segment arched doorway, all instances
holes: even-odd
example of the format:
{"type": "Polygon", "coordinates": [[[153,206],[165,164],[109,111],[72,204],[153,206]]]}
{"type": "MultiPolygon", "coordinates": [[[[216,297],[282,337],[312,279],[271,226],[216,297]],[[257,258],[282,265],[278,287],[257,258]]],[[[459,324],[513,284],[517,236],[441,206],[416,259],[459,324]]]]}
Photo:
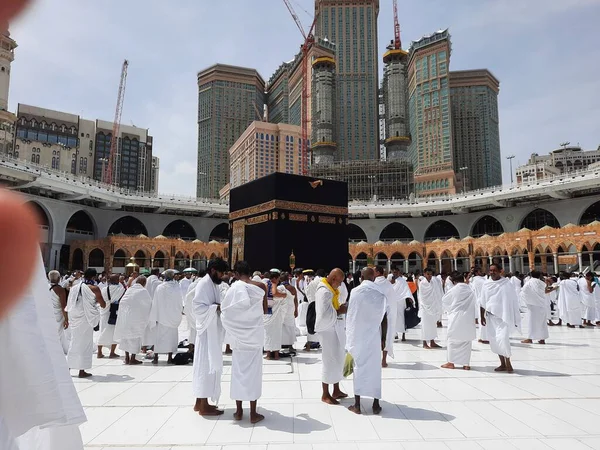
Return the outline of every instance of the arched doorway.
{"type": "Polygon", "coordinates": [[[526,228],[530,230],[535,231],[547,226],[554,228],[560,228],[560,225],[557,219],[553,214],[548,211],[544,209],[539,208],[530,212],[523,220],[521,224],[520,228],[526,228]]]}
{"type": "Polygon", "coordinates": [[[449,222],[444,220],[440,220],[430,225],[425,234],[425,241],[432,241],[437,239],[446,240],[453,238],[460,239],[459,233],[455,226],[449,222]]]}
{"type": "Polygon", "coordinates": [[[72,259],[71,268],[73,270],[84,270],[84,258],[83,251],[78,248],[74,250],[72,259]]]}
{"type": "Polygon", "coordinates": [[[104,256],[104,252],[100,249],[94,249],[89,253],[88,260],[88,267],[92,267],[97,269],[102,268],[100,272],[104,270],[105,265],[104,256]]]}
{"type": "Polygon", "coordinates": [[[423,260],[420,254],[416,252],[413,252],[409,254],[408,259],[408,268],[407,272],[412,273],[419,273],[422,271],[423,267],[423,260]]]}
{"type": "Polygon", "coordinates": [[[162,235],[168,238],[180,238],[187,241],[196,239],[197,235],[193,227],[187,222],[183,220],[176,220],[167,225],[162,234],[162,235]]]}
{"type": "Polygon", "coordinates": [[[211,232],[209,237],[209,241],[228,242],[229,240],[229,225],[226,223],[221,223],[214,228],[211,232]]]}
{"type": "Polygon", "coordinates": [[[154,255],[152,267],[154,268],[158,268],[162,270],[168,268],[168,261],[165,256],[163,252],[159,250],[154,255]]]}
{"type": "Polygon", "coordinates": [[[395,267],[402,272],[406,272],[408,271],[405,263],[406,259],[403,254],[402,254],[398,252],[392,254],[390,261],[392,268],[395,267]]]}
{"type": "Polygon", "coordinates": [[[134,255],[135,261],[139,268],[145,268],[150,266],[150,262],[148,257],[146,253],[142,250],[138,250],[134,255]]]}
{"type": "Polygon", "coordinates": [[[380,266],[386,270],[387,270],[387,256],[383,253],[377,253],[375,257],[375,264],[376,266],[380,266]]]}
{"type": "Polygon", "coordinates": [[[358,254],[355,261],[356,261],[356,270],[361,270],[367,267],[368,262],[368,258],[366,253],[362,252],[363,253],[358,254]]]}
{"type": "Polygon", "coordinates": [[[348,226],[348,230],[349,242],[352,243],[365,242],[367,241],[367,237],[365,232],[358,225],[351,223],[348,226]]]}
{"type": "Polygon", "coordinates": [[[442,253],[441,258],[441,272],[443,273],[450,274],[454,269],[454,259],[452,255],[449,251],[448,252],[447,250],[442,253]]]}
{"type": "Polygon", "coordinates": [[[493,236],[497,236],[504,233],[504,229],[500,222],[496,218],[492,216],[486,215],[477,220],[477,222],[475,223],[471,232],[471,236],[476,238],[485,235],[493,236]]]}
{"type": "Polygon", "coordinates": [[[93,240],[95,237],[95,226],[93,220],[87,212],[80,210],[71,216],[66,226],[66,233],[65,237],[67,242],[70,242],[74,240],[93,240]]]}
{"type": "Polygon", "coordinates": [[[595,221],[600,221],[600,202],[596,202],[587,208],[582,215],[579,224],[582,225],[587,225],[595,221]]]}
{"type": "Polygon", "coordinates": [[[379,238],[381,241],[388,242],[400,241],[401,242],[410,242],[414,240],[413,234],[408,227],[403,224],[398,222],[394,222],[385,227],[381,233],[379,238]]]}
{"type": "Polygon", "coordinates": [[[470,259],[467,252],[466,251],[461,249],[457,254],[456,263],[456,270],[462,273],[470,271],[470,259]]]}
{"type": "Polygon", "coordinates": [[[137,236],[141,234],[148,236],[147,230],[144,224],[138,219],[134,217],[130,216],[124,216],[116,221],[112,224],[108,231],[108,235],[115,235],[122,234],[130,236],[137,236]]]}
{"type": "Polygon", "coordinates": [[[181,271],[188,267],[189,256],[180,251],[176,253],[175,257],[174,268],[180,271],[181,271]]]}
{"type": "Polygon", "coordinates": [[[427,261],[427,267],[432,269],[433,271],[437,273],[439,272],[439,268],[438,259],[436,253],[432,251],[428,254],[427,261]]]}
{"type": "Polygon", "coordinates": [[[118,249],[113,256],[113,271],[116,273],[124,273],[126,264],[128,264],[128,256],[126,252],[122,249],[118,249]]]}

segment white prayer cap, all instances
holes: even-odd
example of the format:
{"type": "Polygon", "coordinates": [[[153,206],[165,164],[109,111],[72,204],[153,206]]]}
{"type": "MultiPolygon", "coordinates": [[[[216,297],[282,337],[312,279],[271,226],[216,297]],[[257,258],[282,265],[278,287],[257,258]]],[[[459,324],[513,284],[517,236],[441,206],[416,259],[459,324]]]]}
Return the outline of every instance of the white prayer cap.
{"type": "Polygon", "coordinates": [[[257,282],[261,282],[262,280],[260,276],[258,275],[254,275],[252,279],[252,281],[257,282]]]}
{"type": "Polygon", "coordinates": [[[390,282],[393,278],[393,274],[388,274],[387,278],[390,282]]]}

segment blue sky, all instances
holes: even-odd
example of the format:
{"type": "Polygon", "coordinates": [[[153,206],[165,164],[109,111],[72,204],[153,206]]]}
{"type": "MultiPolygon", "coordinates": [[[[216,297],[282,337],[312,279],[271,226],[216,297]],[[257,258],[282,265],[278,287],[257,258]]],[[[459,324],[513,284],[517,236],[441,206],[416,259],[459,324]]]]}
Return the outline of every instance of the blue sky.
{"type": "MultiPolygon", "coordinates": [[[[13,64],[10,109],[15,111],[18,102],[79,114],[86,118],[113,120],[121,63],[126,57],[131,62],[122,123],[148,128],[153,136],[155,153],[161,158],[160,192],[194,195],[196,180],[197,122],[197,71],[218,62],[255,67],[267,80],[281,62],[292,58],[301,43],[300,35],[282,0],[109,0],[93,1],[71,0],[37,0],[31,9],[12,25],[11,32],[19,47],[13,64]]],[[[597,40],[600,0],[399,0],[403,44],[406,48],[411,41],[442,28],[450,28],[453,45],[450,70],[489,68],[501,82],[500,105],[500,131],[503,156],[516,155],[515,163],[524,163],[532,152],[543,154],[559,147],[560,142],[580,143],[585,149],[596,149],[600,144],[600,62],[597,40]]],[[[380,54],[393,36],[392,0],[382,0],[379,21],[380,54]]],[[[292,0],[301,19],[308,28],[314,6],[314,0],[292,0]]],[[[504,181],[510,180],[508,161],[504,160],[504,181]]]]}

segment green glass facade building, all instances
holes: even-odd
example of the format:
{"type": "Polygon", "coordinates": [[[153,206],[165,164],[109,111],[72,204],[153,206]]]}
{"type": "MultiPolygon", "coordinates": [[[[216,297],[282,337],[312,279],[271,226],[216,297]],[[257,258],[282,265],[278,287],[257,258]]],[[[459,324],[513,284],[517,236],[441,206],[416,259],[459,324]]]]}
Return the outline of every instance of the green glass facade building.
{"type": "Polygon", "coordinates": [[[320,38],[327,38],[336,45],[337,95],[337,146],[336,159],[341,160],[356,160],[379,159],[378,48],[377,22],[379,10],[379,0],[316,0],[315,7],[318,16],[315,35],[320,38]]]}

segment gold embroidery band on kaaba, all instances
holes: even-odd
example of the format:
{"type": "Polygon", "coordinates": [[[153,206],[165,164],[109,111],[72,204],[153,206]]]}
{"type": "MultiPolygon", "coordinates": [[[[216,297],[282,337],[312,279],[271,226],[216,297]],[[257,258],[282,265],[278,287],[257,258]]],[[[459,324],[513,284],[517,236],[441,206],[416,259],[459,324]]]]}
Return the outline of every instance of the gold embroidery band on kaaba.
{"type": "Polygon", "coordinates": [[[280,210],[285,210],[297,212],[338,215],[348,215],[348,208],[335,206],[312,204],[280,200],[271,200],[271,201],[230,213],[229,218],[230,220],[234,220],[267,212],[275,209],[280,210]]]}

